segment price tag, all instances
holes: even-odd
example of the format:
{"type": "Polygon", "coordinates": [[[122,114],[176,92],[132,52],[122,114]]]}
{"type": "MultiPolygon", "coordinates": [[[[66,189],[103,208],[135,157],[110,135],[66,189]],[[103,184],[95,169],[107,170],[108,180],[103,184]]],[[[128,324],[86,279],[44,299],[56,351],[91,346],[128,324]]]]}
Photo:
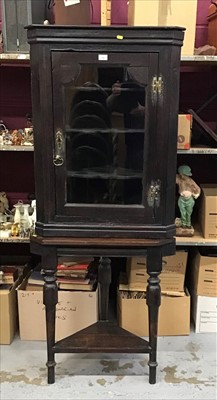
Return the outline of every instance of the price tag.
{"type": "Polygon", "coordinates": [[[27,56],[24,54],[19,54],[17,58],[18,59],[27,59],[27,56]]]}
{"type": "Polygon", "coordinates": [[[64,0],[64,4],[66,7],[69,6],[73,5],[81,3],[80,2],[80,0],[64,0]]]}
{"type": "Polygon", "coordinates": [[[98,60],[101,61],[108,61],[108,54],[98,54],[98,60]]]}

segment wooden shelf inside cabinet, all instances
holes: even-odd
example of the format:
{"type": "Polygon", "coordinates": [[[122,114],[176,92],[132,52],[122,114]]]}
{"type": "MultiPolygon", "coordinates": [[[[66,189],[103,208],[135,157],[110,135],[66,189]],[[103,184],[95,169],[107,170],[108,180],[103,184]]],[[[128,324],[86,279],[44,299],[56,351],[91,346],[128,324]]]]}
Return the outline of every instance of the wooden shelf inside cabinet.
{"type": "Polygon", "coordinates": [[[0,151],[5,151],[12,152],[10,151],[23,152],[29,152],[34,151],[34,147],[32,146],[25,146],[21,145],[21,146],[3,145],[0,145],[0,151]]]}

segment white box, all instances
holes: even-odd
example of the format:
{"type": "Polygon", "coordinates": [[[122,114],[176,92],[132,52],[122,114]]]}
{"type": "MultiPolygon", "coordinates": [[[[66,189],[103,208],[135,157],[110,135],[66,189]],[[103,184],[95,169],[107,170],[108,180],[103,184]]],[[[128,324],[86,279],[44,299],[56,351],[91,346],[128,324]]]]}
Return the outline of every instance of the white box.
{"type": "Polygon", "coordinates": [[[212,297],[198,296],[194,293],[191,294],[192,298],[192,316],[195,323],[195,332],[198,333],[217,333],[217,299],[216,297],[212,297]]]}

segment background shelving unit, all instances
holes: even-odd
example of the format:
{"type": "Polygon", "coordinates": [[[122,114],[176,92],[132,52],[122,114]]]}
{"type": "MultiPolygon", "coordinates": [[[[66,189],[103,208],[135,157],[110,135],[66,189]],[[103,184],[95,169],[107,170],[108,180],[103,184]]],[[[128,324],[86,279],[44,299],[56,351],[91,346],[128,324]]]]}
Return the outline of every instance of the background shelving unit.
{"type": "Polygon", "coordinates": [[[11,152],[25,152],[34,151],[34,147],[32,146],[26,146],[22,145],[18,146],[6,145],[0,145],[0,151],[11,152]]]}
{"type": "Polygon", "coordinates": [[[196,55],[186,56],[182,55],[181,57],[181,61],[182,65],[202,65],[202,64],[206,65],[210,64],[212,65],[216,63],[217,63],[217,56],[215,55],[196,55]]]}
{"type": "Polygon", "coordinates": [[[186,155],[191,154],[217,154],[217,149],[213,148],[199,147],[193,147],[188,150],[184,150],[180,149],[177,151],[177,154],[182,154],[186,155]]]}
{"type": "MultiPolygon", "coordinates": [[[[26,114],[31,112],[30,64],[30,57],[28,53],[0,53],[0,86],[1,90],[0,103],[0,108],[1,112],[0,119],[3,119],[6,126],[10,129],[25,128],[26,114]]],[[[0,191],[5,191],[8,196],[10,209],[20,199],[26,202],[28,194],[34,193],[34,146],[22,146],[0,145],[0,191]]],[[[0,264],[11,263],[23,265],[31,259],[30,247],[28,238],[13,237],[8,239],[0,238],[0,264]]]]}
{"type": "Polygon", "coordinates": [[[216,241],[212,239],[205,239],[202,235],[201,231],[196,227],[195,229],[194,236],[192,237],[177,237],[176,240],[176,245],[179,246],[202,246],[209,246],[213,247],[216,246],[216,241]]]}
{"type": "MultiPolygon", "coordinates": [[[[184,113],[188,113],[189,108],[199,113],[201,119],[217,133],[217,97],[211,102],[208,101],[217,93],[217,56],[201,56],[193,55],[191,56],[182,56],[180,67],[180,108],[179,112],[184,113]],[[207,107],[202,106],[207,103],[207,107]]],[[[195,145],[194,142],[189,150],[177,150],[177,165],[188,164],[192,170],[193,178],[198,184],[211,183],[217,184],[215,172],[217,168],[217,148],[215,148],[203,143],[195,145]]],[[[185,247],[192,250],[196,247],[201,247],[205,248],[216,247],[217,242],[213,239],[205,239],[195,219],[194,227],[195,231],[193,238],[176,237],[176,241],[177,247],[185,247]]],[[[193,217],[197,217],[200,212],[200,198],[196,201],[193,213],[193,217]]]]}

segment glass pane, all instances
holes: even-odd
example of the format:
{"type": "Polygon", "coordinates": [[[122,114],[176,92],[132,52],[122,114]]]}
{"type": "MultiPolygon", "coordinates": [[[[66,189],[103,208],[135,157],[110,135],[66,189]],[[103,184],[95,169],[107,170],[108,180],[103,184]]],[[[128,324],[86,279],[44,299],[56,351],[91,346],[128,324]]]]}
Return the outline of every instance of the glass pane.
{"type": "Polygon", "coordinates": [[[145,111],[146,83],[148,79],[148,68],[142,67],[130,67],[87,65],[77,65],[73,81],[64,85],[66,156],[67,184],[67,203],[107,204],[142,204],[143,190],[144,137],[145,133],[145,111]]]}

